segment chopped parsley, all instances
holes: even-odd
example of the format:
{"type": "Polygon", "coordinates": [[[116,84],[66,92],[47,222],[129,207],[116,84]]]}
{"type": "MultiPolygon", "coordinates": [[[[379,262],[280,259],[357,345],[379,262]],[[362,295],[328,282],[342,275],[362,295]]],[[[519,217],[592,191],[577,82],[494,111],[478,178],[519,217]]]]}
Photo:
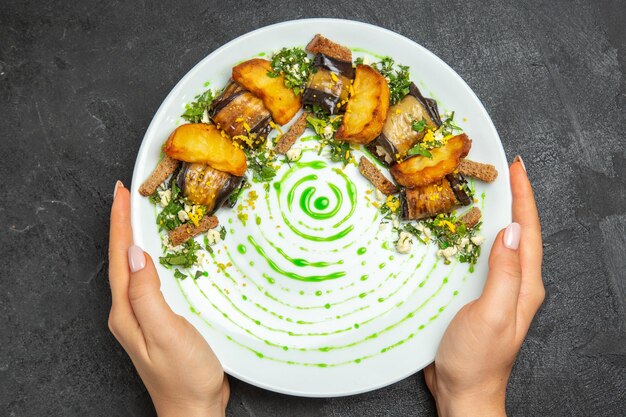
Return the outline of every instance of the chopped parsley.
{"type": "Polygon", "coordinates": [[[182,280],[186,279],[188,276],[180,271],[179,269],[175,269],[174,276],[176,278],[182,280]]]}
{"type": "Polygon", "coordinates": [[[197,270],[193,278],[196,280],[201,277],[204,276],[208,276],[208,272],[204,271],[197,270]]]}
{"type": "Polygon", "coordinates": [[[408,150],[406,154],[408,156],[419,155],[432,159],[432,154],[428,148],[421,142],[418,142],[418,143],[408,150]]]}
{"type": "Polygon", "coordinates": [[[418,132],[418,133],[424,131],[424,130],[427,126],[427,122],[426,120],[422,118],[421,120],[417,121],[418,120],[413,120],[411,127],[413,131],[418,132]]]}
{"type": "Polygon", "coordinates": [[[273,71],[268,71],[268,76],[274,78],[282,74],[284,75],[284,82],[285,86],[293,90],[294,94],[297,95],[305,89],[310,73],[315,69],[312,60],[308,57],[306,52],[301,48],[295,47],[293,48],[283,48],[272,56],[271,64],[273,71]]]}
{"type": "Polygon", "coordinates": [[[248,169],[252,174],[252,181],[259,183],[272,181],[276,174],[277,168],[274,164],[276,159],[276,153],[263,146],[258,149],[249,150],[245,150],[248,161],[248,169]]]}
{"type": "Polygon", "coordinates": [[[219,231],[219,233],[221,240],[224,240],[226,237],[227,232],[224,226],[222,226],[219,231]]]}
{"type": "Polygon", "coordinates": [[[168,253],[159,258],[160,263],[167,268],[171,268],[173,266],[177,266],[183,268],[188,268],[194,265],[197,260],[197,251],[201,249],[201,246],[193,239],[189,239],[182,245],[182,249],[179,251],[168,253]]]}
{"type": "Polygon", "coordinates": [[[395,196],[391,195],[386,198],[384,203],[380,205],[379,211],[382,216],[382,222],[385,223],[390,220],[391,220],[395,213],[396,213],[400,210],[401,204],[400,199],[395,196]]]}
{"type": "Polygon", "coordinates": [[[410,80],[409,67],[404,65],[396,64],[392,58],[387,56],[377,63],[373,63],[372,66],[384,76],[388,81],[390,93],[390,104],[393,105],[397,103],[409,93],[411,81],[410,80]]]}
{"type": "Polygon", "coordinates": [[[169,202],[157,216],[157,223],[160,231],[165,230],[169,231],[174,229],[182,224],[178,216],[178,212],[184,209],[184,204],[181,200],[180,188],[178,186],[174,178],[172,178],[171,187],[171,197],[169,202]]]}
{"type": "Polygon", "coordinates": [[[208,111],[208,109],[216,95],[213,90],[209,89],[204,92],[196,96],[194,101],[185,105],[185,112],[180,116],[185,120],[190,123],[199,123],[202,121],[205,111],[208,111]]]}
{"type": "Polygon", "coordinates": [[[441,130],[444,136],[453,135],[457,132],[463,131],[462,130],[462,128],[455,124],[454,120],[454,116],[455,114],[453,110],[444,120],[443,119],[441,130]]]}
{"type": "Polygon", "coordinates": [[[347,142],[334,139],[334,134],[341,124],[342,116],[331,116],[318,111],[316,117],[311,116],[307,117],[307,124],[316,132],[320,139],[319,155],[325,149],[329,149],[329,159],[334,162],[340,162],[345,166],[349,163],[353,162],[354,158],[351,145],[347,142]]]}

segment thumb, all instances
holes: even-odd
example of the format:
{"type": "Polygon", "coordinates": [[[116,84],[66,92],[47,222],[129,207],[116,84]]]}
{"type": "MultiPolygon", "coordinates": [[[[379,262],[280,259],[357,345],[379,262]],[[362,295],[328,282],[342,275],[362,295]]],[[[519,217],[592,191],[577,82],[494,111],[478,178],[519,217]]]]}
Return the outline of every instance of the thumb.
{"type": "Polygon", "coordinates": [[[476,303],[478,308],[484,313],[486,318],[491,318],[496,322],[507,321],[516,316],[517,306],[521,282],[521,268],[519,256],[520,224],[512,223],[497,235],[489,257],[489,272],[483,293],[476,303]]]}
{"type": "Polygon", "coordinates": [[[167,328],[168,323],[175,321],[177,317],[166,302],[160,289],[160,281],[151,257],[138,246],[134,245],[128,248],[128,255],[130,270],[131,270],[128,294],[131,306],[144,335],[148,339],[153,339],[158,337],[159,333],[163,328],[167,328]]]}

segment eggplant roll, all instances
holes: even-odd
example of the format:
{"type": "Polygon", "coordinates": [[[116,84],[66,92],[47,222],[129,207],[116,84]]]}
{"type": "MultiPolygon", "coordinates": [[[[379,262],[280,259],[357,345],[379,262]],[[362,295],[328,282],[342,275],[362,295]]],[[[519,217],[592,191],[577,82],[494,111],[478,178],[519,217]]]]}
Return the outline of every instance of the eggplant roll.
{"type": "Polygon", "coordinates": [[[354,69],[351,62],[341,61],[323,54],[319,53],[314,57],[314,64],[317,70],[310,78],[302,99],[304,105],[312,105],[317,104],[326,112],[330,114],[335,114],[343,112],[347,103],[349,96],[351,81],[354,77],[354,69]]]}
{"type": "Polygon", "coordinates": [[[409,94],[397,103],[389,108],[382,133],[373,141],[367,145],[367,149],[385,165],[390,166],[401,160],[406,156],[406,152],[421,140],[428,129],[437,129],[442,123],[438,111],[436,100],[425,98],[415,84],[411,82],[409,94]],[[417,132],[412,129],[413,121],[420,121],[425,120],[426,126],[421,132],[417,132]]]}
{"type": "Polygon", "coordinates": [[[401,193],[400,197],[401,203],[401,214],[404,219],[409,220],[418,220],[435,216],[439,214],[448,212],[461,205],[468,205],[472,202],[470,197],[461,185],[465,180],[460,176],[454,176],[450,175],[437,183],[410,189],[404,189],[401,193]]]}
{"type": "Polygon", "coordinates": [[[243,177],[234,176],[230,174],[211,168],[210,166],[198,163],[183,163],[179,172],[177,179],[177,183],[183,194],[191,203],[203,205],[207,208],[207,214],[212,214],[223,204],[234,190],[239,186],[242,181],[243,177]]]}
{"type": "Polygon", "coordinates": [[[265,107],[262,100],[243,88],[238,84],[231,80],[220,95],[213,102],[209,110],[209,115],[214,123],[222,130],[235,140],[242,137],[250,137],[252,141],[242,141],[253,147],[262,143],[271,129],[270,125],[271,117],[270,113],[265,107]]]}

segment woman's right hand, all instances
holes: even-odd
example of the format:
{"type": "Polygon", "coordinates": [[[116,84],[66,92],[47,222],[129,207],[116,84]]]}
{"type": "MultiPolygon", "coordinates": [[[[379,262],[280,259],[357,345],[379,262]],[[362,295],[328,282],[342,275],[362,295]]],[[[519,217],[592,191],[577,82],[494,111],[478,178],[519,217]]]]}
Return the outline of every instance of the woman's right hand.
{"type": "Polygon", "coordinates": [[[514,361],[526,335],[532,320],[544,299],[545,292],[541,276],[542,248],[541,229],[532,189],[521,158],[517,157],[510,168],[511,185],[513,198],[512,213],[513,223],[499,233],[496,238],[489,259],[489,272],[483,293],[480,298],[468,304],[459,311],[445,332],[433,363],[425,369],[425,381],[436,401],[439,416],[505,416],[505,392],[514,361]]]}

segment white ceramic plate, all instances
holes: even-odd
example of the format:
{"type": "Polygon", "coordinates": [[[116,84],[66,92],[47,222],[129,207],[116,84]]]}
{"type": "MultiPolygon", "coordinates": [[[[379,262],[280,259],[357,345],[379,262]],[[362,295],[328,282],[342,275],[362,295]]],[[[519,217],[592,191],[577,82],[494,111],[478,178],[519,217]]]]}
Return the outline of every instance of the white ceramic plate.
{"type": "MultiPolygon", "coordinates": [[[[370,186],[352,165],[339,172],[338,166],[310,151],[303,153],[302,162],[324,160],[327,166],[283,166],[276,178],[283,178],[280,195],[272,185],[268,195],[260,183],[253,186],[259,196],[245,226],[237,218],[235,210],[221,209],[217,216],[228,231],[226,240],[215,248],[215,261],[208,257],[203,268],[210,276],[178,282],[171,271],[158,265],[163,293],[173,309],[194,324],[212,346],[228,374],[260,387],[288,394],[316,397],[349,395],[379,388],[411,375],[432,362],[441,337],[452,317],[464,304],[480,295],[486,274],[488,253],[497,231],[510,222],[510,195],[507,164],[499,137],[482,104],[465,82],[446,64],[423,47],[391,31],[359,22],[330,19],[314,19],[285,22],[256,30],[234,40],[210,54],[185,75],[163,102],[146,132],[136,162],[132,183],[132,219],[135,241],[157,259],[162,251],[155,221],[155,208],[136,191],[157,163],[163,142],[178,124],[185,105],[204,89],[207,81],[217,89],[225,84],[234,64],[262,53],[268,55],[281,47],[304,46],[317,32],[356,50],[355,55],[377,60],[365,50],[392,57],[399,63],[410,66],[412,77],[425,95],[437,98],[441,111],[456,110],[456,120],[474,141],[469,158],[494,164],[501,175],[492,185],[476,183],[477,197],[485,191],[483,234],[487,239],[474,273],[469,273],[467,264],[457,263],[447,266],[437,260],[433,246],[416,245],[411,255],[396,254],[390,227],[380,231],[377,209],[368,202],[370,186]],[[337,205],[337,212],[320,219],[306,211],[329,213],[337,205]],[[353,183],[354,203],[350,201],[348,182],[353,183]],[[288,192],[293,189],[291,207],[288,192]],[[226,274],[217,264],[225,265],[226,274]]],[[[314,140],[296,146],[316,146],[314,140]]]]}

